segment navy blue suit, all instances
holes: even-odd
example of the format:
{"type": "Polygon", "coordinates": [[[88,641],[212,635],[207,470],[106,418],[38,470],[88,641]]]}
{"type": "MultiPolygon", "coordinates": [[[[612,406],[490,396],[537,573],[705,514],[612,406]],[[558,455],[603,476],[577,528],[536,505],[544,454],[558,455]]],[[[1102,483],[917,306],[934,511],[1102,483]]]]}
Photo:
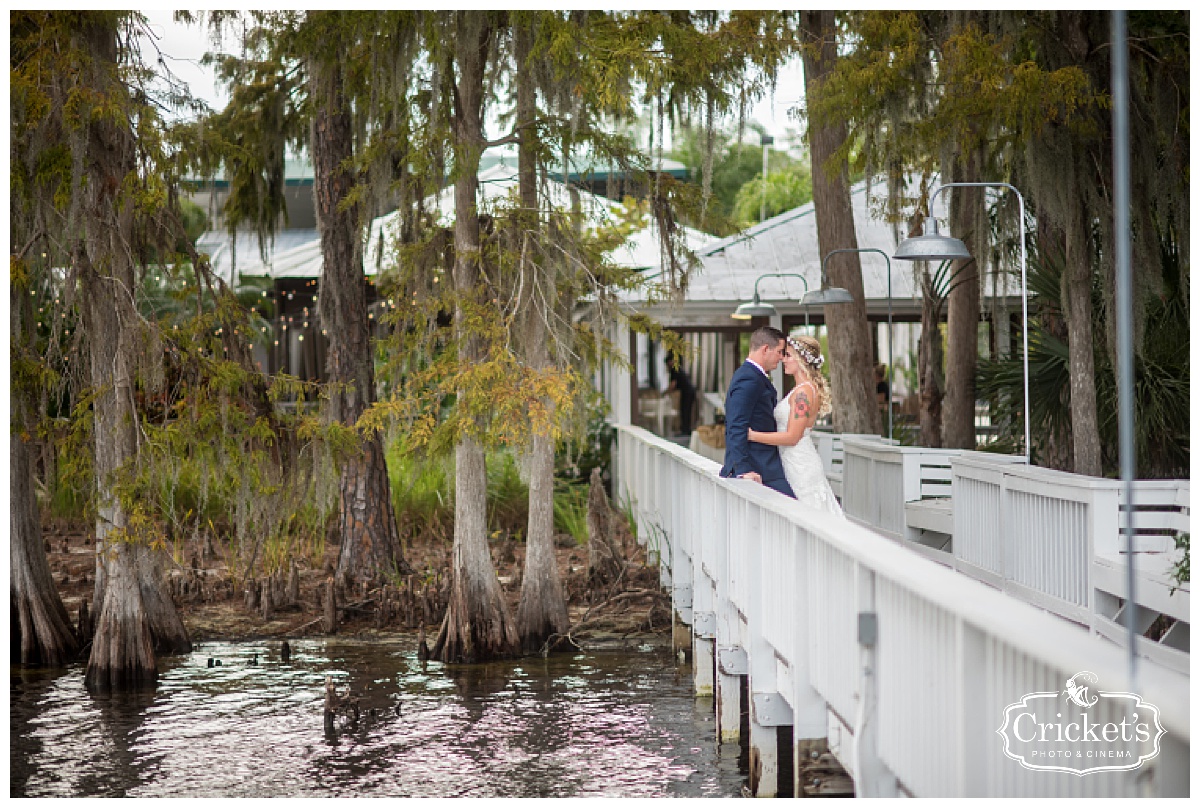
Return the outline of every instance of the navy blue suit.
{"type": "Polygon", "coordinates": [[[726,432],[724,465],[719,474],[723,477],[738,477],[750,471],[757,472],[765,485],[791,497],[796,497],[787,481],[777,446],[748,441],[748,429],[764,432],[777,432],[774,411],[778,401],[776,389],[767,376],[751,362],[747,361],[735,372],[728,389],[725,402],[726,432]]]}

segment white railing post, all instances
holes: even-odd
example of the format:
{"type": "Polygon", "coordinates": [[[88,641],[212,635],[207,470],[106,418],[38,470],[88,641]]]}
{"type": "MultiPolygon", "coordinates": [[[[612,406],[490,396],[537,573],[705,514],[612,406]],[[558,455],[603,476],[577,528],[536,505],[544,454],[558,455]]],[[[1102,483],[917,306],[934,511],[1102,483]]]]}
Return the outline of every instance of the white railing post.
{"type": "Polygon", "coordinates": [[[875,574],[869,570],[857,565],[855,572],[858,608],[856,630],[859,653],[857,712],[854,722],[853,759],[856,797],[892,797],[897,795],[896,777],[891,773],[879,755],[878,742],[878,678],[876,650],[879,626],[875,595],[875,574]]]}
{"type": "Polygon", "coordinates": [[[711,479],[705,479],[700,483],[699,520],[697,526],[696,554],[693,560],[693,593],[692,660],[695,691],[698,697],[710,697],[714,696],[715,656],[715,634],[716,626],[713,587],[709,573],[715,563],[711,551],[712,543],[707,534],[724,529],[724,514],[718,499],[717,486],[711,479]]]}
{"type": "Polygon", "coordinates": [[[813,610],[807,607],[807,594],[813,566],[809,563],[809,543],[814,540],[803,526],[793,525],[791,532],[795,543],[793,563],[788,571],[795,582],[795,593],[792,625],[791,674],[791,704],[793,716],[793,754],[794,794],[801,797],[805,784],[802,780],[805,768],[828,749],[828,709],[825,701],[811,684],[812,662],[809,651],[811,626],[817,616],[813,610]]]}
{"type": "Polygon", "coordinates": [[[988,713],[989,703],[978,697],[973,684],[988,679],[986,640],[984,635],[975,627],[959,619],[956,623],[957,638],[956,703],[957,719],[954,726],[960,740],[955,744],[957,784],[957,794],[966,797],[987,797],[987,767],[985,763],[988,753],[995,750],[996,736],[990,730],[989,723],[995,720],[988,713]]]}
{"type": "Polygon", "coordinates": [[[735,495],[725,485],[717,488],[726,504],[726,526],[722,551],[724,561],[721,578],[718,583],[716,648],[718,656],[716,673],[717,729],[719,742],[739,742],[741,730],[741,675],[745,674],[744,665],[745,650],[737,644],[740,638],[739,616],[731,598],[731,574],[735,564],[734,554],[742,531],[743,500],[735,495]]]}
{"type": "MultiPolygon", "coordinates": [[[[766,573],[764,553],[779,531],[775,514],[753,507],[743,550],[747,563],[743,588],[748,640],[749,674],[748,689],[751,699],[750,722],[750,752],[751,792],[758,797],[774,796],[778,793],[779,759],[776,728],[781,720],[774,716],[782,711],[782,700],[777,687],[777,654],[765,636],[766,616],[763,600],[766,573]]],[[[775,609],[783,605],[776,603],[775,609]]]]}

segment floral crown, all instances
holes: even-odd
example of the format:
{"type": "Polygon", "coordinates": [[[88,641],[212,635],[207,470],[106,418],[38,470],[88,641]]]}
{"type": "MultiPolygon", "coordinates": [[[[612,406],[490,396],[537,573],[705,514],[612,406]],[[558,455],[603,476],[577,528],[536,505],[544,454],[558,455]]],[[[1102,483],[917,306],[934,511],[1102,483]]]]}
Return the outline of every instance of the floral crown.
{"type": "Polygon", "coordinates": [[[822,368],[824,361],[824,357],[818,354],[814,354],[808,347],[789,337],[787,340],[788,345],[802,358],[810,365],[817,368],[822,368]]]}

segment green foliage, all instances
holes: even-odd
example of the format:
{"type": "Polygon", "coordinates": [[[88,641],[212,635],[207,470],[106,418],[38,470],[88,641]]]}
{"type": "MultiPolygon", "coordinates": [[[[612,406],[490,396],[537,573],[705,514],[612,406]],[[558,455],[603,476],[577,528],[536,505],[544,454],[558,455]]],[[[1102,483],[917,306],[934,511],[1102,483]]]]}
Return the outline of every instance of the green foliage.
{"type": "Polygon", "coordinates": [[[412,448],[403,437],[388,444],[386,451],[392,501],[402,538],[428,535],[441,539],[447,539],[452,535],[454,478],[451,458],[423,455],[412,448]]]}
{"type": "Polygon", "coordinates": [[[524,535],[528,520],[528,486],[522,481],[516,458],[508,450],[492,454],[487,460],[487,503],[489,532],[506,531],[514,535],[524,535]]]}
{"type": "Polygon", "coordinates": [[[1182,550],[1182,556],[1173,564],[1170,574],[1177,584],[1172,589],[1170,594],[1174,594],[1175,589],[1184,584],[1190,583],[1190,533],[1181,533],[1175,539],[1175,550],[1182,550]]]}
{"type": "MultiPolygon", "coordinates": [[[[440,541],[450,541],[453,531],[454,472],[452,458],[432,456],[413,449],[403,437],[388,445],[387,455],[393,502],[402,535],[408,537],[428,536],[440,541]]],[[[498,450],[487,456],[487,521],[489,533],[524,537],[528,520],[528,487],[521,479],[517,459],[510,451],[498,450]]],[[[555,530],[575,536],[578,541],[586,541],[587,487],[560,477],[556,480],[554,499],[555,530]]]]}
{"type": "MultiPolygon", "coordinates": [[[[1190,373],[1188,351],[1190,325],[1177,280],[1162,297],[1147,302],[1148,320],[1142,350],[1135,360],[1135,437],[1137,475],[1141,478],[1187,477],[1190,451],[1190,373]]],[[[1068,345],[1046,328],[1046,318],[1061,317],[1061,260],[1036,254],[1031,260],[1028,281],[1031,294],[1031,317],[1029,329],[1029,372],[1032,440],[1035,460],[1039,446],[1051,432],[1062,432],[1070,423],[1070,365],[1068,345]]],[[[1023,368],[1019,347],[1008,357],[980,361],[976,385],[980,396],[988,400],[992,413],[1003,413],[1000,445],[1011,450],[1019,446],[1023,429],[1023,368]]],[[[1117,399],[1115,373],[1103,343],[1101,281],[1094,276],[1093,300],[1095,380],[1104,473],[1114,475],[1118,467],[1117,399]]]]}
{"type": "MultiPolygon", "coordinates": [[[[812,180],[810,170],[801,164],[786,170],[772,171],[768,174],[766,185],[766,217],[770,218],[811,201],[812,197],[812,180]]],[[[733,214],[735,220],[745,225],[760,221],[764,188],[761,176],[748,182],[738,190],[735,200],[733,214]]]]}
{"type": "Polygon", "coordinates": [[[578,546],[586,545],[588,538],[587,518],[589,490],[586,485],[564,482],[556,485],[554,496],[554,527],[556,532],[572,536],[578,546]]]}
{"type": "Polygon", "coordinates": [[[638,537],[638,524],[633,500],[627,497],[620,500],[617,508],[625,521],[632,537],[636,540],[638,537]]]}
{"type": "Polygon", "coordinates": [[[581,429],[577,426],[559,446],[556,452],[556,478],[585,486],[589,483],[592,469],[599,468],[606,485],[611,476],[611,452],[615,433],[608,421],[608,404],[597,391],[592,390],[586,406],[580,411],[587,418],[581,429]]]}
{"type": "MultiPolygon", "coordinates": [[[[703,185],[708,178],[712,196],[708,201],[704,219],[688,218],[689,224],[717,235],[727,235],[758,220],[759,208],[757,200],[743,209],[738,207],[738,198],[752,193],[746,186],[753,185],[756,189],[755,194],[761,194],[762,155],[762,146],[735,139],[735,134],[723,131],[713,132],[710,180],[705,171],[708,144],[705,131],[685,127],[677,136],[677,147],[668,155],[688,166],[690,179],[703,185]]],[[[772,149],[769,156],[768,204],[769,216],[811,200],[811,180],[806,162],[798,159],[785,151],[772,149]],[[780,198],[773,203],[770,196],[780,194],[780,198]],[[807,185],[807,194],[802,190],[807,185]]],[[[750,123],[747,128],[761,136],[763,129],[756,123],[750,123]]]]}

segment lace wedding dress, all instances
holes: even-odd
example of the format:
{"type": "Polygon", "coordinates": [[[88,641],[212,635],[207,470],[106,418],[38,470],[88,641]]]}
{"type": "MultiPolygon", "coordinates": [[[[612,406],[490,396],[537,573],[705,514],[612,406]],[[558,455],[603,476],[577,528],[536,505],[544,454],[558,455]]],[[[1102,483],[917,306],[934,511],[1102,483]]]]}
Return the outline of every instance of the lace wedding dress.
{"type": "MultiPolygon", "coordinates": [[[[806,433],[795,446],[778,446],[787,481],[799,502],[812,509],[844,516],[843,511],[834,494],[825,475],[820,457],[808,433],[806,433]]],[[[774,413],[778,431],[787,431],[791,408],[790,396],[782,399],[776,407],[774,413]]]]}

